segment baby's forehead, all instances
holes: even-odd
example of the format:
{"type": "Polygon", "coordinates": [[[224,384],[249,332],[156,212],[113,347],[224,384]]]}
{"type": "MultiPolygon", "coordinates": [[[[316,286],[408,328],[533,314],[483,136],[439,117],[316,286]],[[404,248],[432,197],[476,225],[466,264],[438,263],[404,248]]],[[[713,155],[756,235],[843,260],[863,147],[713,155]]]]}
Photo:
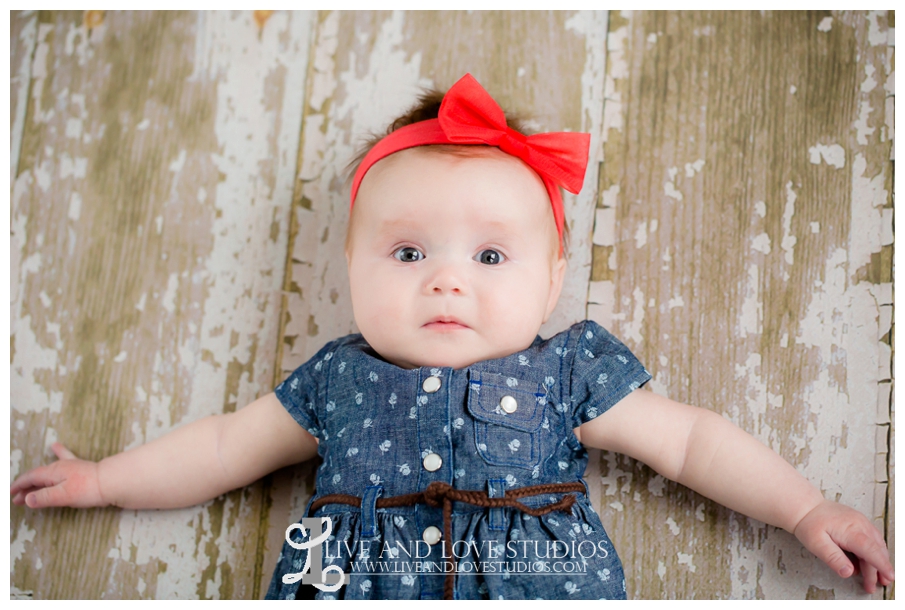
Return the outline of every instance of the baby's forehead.
{"type": "Polygon", "coordinates": [[[465,226],[485,238],[503,237],[535,232],[550,233],[554,242],[559,243],[549,195],[541,178],[521,160],[490,146],[443,146],[412,147],[377,161],[364,178],[352,209],[351,231],[364,230],[371,235],[423,229],[439,234],[465,226]]]}

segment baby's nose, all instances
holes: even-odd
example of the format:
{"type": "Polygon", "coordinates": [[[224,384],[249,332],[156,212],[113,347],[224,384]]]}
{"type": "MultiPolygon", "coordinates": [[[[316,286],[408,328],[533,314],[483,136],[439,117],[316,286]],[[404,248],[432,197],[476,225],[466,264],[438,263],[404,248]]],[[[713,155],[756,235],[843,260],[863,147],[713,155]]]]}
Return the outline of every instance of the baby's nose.
{"type": "Polygon", "coordinates": [[[464,274],[458,266],[450,264],[439,265],[430,277],[426,287],[428,292],[435,294],[463,294],[465,290],[464,274]]]}

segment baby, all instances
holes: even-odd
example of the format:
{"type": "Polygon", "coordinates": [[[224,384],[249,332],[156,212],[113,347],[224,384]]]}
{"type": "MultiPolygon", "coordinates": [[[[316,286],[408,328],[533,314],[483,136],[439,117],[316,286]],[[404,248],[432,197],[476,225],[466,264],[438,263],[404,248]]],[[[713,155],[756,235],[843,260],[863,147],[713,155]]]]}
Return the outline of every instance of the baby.
{"type": "Polygon", "coordinates": [[[678,403],[641,388],[651,375],[624,345],[595,323],[584,321],[545,341],[536,335],[556,306],[565,273],[563,209],[559,186],[577,192],[583,180],[589,143],[588,134],[543,134],[527,137],[509,127],[502,110],[469,74],[447,92],[439,109],[427,103],[396,123],[360,162],[352,186],[352,207],[346,249],[354,316],[361,333],[330,342],[272,392],[237,412],[198,420],[148,444],[94,463],[78,459],[58,442],[52,447],[60,460],[21,475],[11,486],[14,503],[33,508],[115,506],[134,509],[187,507],[248,484],[276,469],[321,455],[316,490],[300,525],[291,525],[267,597],[421,598],[625,598],[625,585],[621,563],[591,504],[582,480],[589,447],[624,453],[727,507],[788,531],[843,578],[861,572],[867,593],[895,578],[882,535],[861,513],[828,500],[778,455],[712,411],[678,403]]]}

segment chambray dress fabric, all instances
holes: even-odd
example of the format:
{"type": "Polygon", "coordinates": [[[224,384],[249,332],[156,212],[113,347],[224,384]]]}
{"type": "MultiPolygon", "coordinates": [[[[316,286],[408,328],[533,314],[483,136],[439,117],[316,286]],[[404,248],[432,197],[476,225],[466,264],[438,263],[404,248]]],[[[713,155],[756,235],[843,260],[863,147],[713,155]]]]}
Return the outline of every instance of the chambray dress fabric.
{"type": "MultiPolygon", "coordinates": [[[[536,518],[511,508],[488,509],[458,502],[452,506],[453,557],[443,557],[443,543],[428,545],[421,536],[430,525],[443,530],[442,509],[423,505],[375,510],[376,498],[421,492],[433,481],[443,481],[458,489],[487,491],[492,498],[504,495],[507,489],[540,484],[582,481],[588,455],[571,430],[597,417],[651,378],[649,373],[628,348],[595,322],[583,321],[545,341],[538,337],[528,349],[504,358],[480,362],[464,369],[436,368],[402,369],[381,359],[358,334],[330,342],[275,389],[277,397],[298,423],[319,439],[320,468],[317,473],[315,498],[337,492],[363,497],[362,507],[328,503],[315,514],[331,518],[332,530],[323,549],[323,566],[338,565],[349,577],[349,583],[334,592],[317,591],[317,599],[443,599],[444,564],[456,567],[455,599],[625,599],[625,583],[621,562],[586,494],[581,492],[569,513],[555,511],[536,518]],[[441,458],[441,466],[432,472],[423,467],[423,458],[433,453],[441,458]],[[499,408],[502,396],[515,397],[518,407],[510,414],[499,408]],[[429,394],[423,386],[429,376],[440,380],[440,389],[429,394]]],[[[302,572],[308,551],[284,544],[266,598],[294,599],[300,583],[283,584],[282,575],[302,572]]],[[[524,505],[541,506],[561,499],[561,493],[522,498],[524,505]]],[[[292,536],[295,543],[309,540],[297,528],[292,536]]]]}

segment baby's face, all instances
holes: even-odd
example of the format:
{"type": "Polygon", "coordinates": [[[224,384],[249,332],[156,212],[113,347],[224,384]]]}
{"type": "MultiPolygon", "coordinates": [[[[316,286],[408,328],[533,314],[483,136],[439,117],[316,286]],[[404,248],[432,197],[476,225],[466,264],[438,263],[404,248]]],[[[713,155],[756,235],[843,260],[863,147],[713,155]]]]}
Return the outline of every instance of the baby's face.
{"type": "Polygon", "coordinates": [[[476,156],[458,156],[420,148],[408,149],[381,160],[370,169],[362,183],[355,202],[347,250],[352,302],[356,324],[372,348],[388,361],[406,369],[424,366],[462,368],[479,361],[506,356],[528,347],[557,304],[566,263],[559,255],[559,244],[549,198],[540,178],[520,160],[488,146],[476,156]]]}

